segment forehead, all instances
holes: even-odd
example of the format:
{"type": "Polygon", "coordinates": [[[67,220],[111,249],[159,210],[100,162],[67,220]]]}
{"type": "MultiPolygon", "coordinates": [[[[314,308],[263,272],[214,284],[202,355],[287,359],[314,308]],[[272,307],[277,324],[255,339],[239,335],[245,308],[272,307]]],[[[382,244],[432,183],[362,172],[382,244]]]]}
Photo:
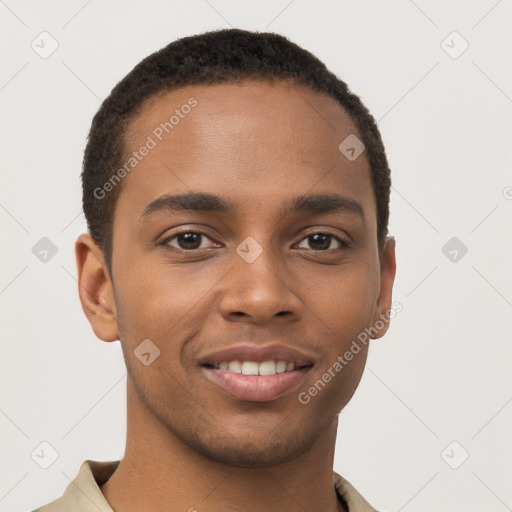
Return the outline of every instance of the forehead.
{"type": "MultiPolygon", "coordinates": [[[[176,130],[178,124],[185,124],[189,129],[197,128],[199,123],[205,127],[216,125],[220,129],[208,132],[208,139],[221,139],[225,133],[244,135],[248,132],[259,128],[264,130],[274,139],[273,133],[279,131],[280,143],[287,135],[297,141],[309,140],[319,147],[319,142],[324,141],[324,146],[332,141],[325,137],[328,131],[335,141],[344,134],[357,134],[357,130],[352,119],[339,103],[331,97],[303,86],[281,81],[274,83],[259,81],[246,81],[239,84],[231,82],[211,85],[203,84],[183,87],[170,91],[161,91],[144,101],[127,129],[126,140],[129,146],[145,135],[154,132],[161,123],[170,122],[172,126],[172,137],[166,137],[168,143],[173,139],[179,139],[183,128],[176,130]],[[243,132],[238,131],[243,124],[243,132]],[[188,117],[186,124],[181,122],[188,117]],[[188,108],[194,102],[194,107],[188,108]]],[[[303,149],[315,149],[310,146],[303,149]]]]}
{"type": "Polygon", "coordinates": [[[287,83],[246,82],[241,84],[232,83],[189,86],[159,93],[145,102],[129,126],[125,137],[126,159],[143,147],[150,147],[130,171],[120,198],[121,203],[129,195],[130,203],[141,211],[149,202],[164,193],[197,191],[216,192],[236,196],[234,200],[251,200],[253,205],[266,205],[284,195],[295,195],[320,187],[325,192],[337,189],[350,195],[363,196],[371,203],[373,198],[369,167],[364,153],[354,161],[347,159],[339,150],[340,143],[350,136],[360,137],[353,121],[343,108],[332,98],[308,88],[287,83]]]}

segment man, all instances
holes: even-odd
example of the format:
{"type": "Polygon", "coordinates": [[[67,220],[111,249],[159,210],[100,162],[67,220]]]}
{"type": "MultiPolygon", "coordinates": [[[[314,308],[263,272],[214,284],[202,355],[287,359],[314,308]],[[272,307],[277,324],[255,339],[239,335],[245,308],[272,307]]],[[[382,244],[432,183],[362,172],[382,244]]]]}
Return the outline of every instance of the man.
{"type": "Polygon", "coordinates": [[[110,462],[85,461],[63,496],[38,511],[266,511],[369,511],[374,510],[346,480],[332,471],[339,413],[354,394],[363,371],[369,345],[362,332],[378,339],[387,331],[395,270],[394,240],[387,236],[390,172],[376,123],[359,99],[316,58],[280,35],[232,29],[180,39],[143,60],[113,90],[93,119],[83,165],[83,205],[90,233],[79,236],[76,245],[80,301],[96,336],[107,343],[120,339],[127,368],[127,438],[124,459],[110,462]]]}

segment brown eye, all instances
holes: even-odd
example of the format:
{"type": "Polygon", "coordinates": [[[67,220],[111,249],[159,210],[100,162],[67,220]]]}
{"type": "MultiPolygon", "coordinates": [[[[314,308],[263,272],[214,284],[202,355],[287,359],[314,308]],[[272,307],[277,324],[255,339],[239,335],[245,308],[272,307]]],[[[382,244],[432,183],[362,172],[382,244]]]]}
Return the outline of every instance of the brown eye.
{"type": "Polygon", "coordinates": [[[212,241],[209,237],[203,233],[199,232],[187,231],[175,234],[164,241],[163,244],[170,245],[180,250],[190,250],[203,249],[209,246],[204,246],[202,242],[206,239],[212,241]],[[175,243],[171,243],[171,241],[175,241],[175,243]]]}
{"type": "MultiPolygon", "coordinates": [[[[301,244],[306,240],[312,250],[323,251],[334,249],[342,248],[347,246],[347,244],[336,236],[326,233],[316,233],[309,235],[302,240],[301,244]],[[332,247],[333,240],[338,246],[332,247]]],[[[300,248],[309,248],[299,245],[300,248]]]]}

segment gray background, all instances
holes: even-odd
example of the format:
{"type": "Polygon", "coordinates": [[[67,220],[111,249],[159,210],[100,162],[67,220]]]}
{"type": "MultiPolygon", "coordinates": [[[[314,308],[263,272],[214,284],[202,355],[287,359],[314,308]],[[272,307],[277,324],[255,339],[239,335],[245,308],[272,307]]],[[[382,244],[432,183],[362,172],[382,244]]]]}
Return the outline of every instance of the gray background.
{"type": "Polygon", "coordinates": [[[112,460],[122,457],[125,439],[126,373],[119,342],[107,344],[95,339],[78,301],[73,244],[78,234],[86,230],[81,208],[79,173],[85,140],[93,115],[112,87],[143,57],[181,36],[229,26],[280,32],[315,53],[361,97],[378,120],[394,175],[390,231],[397,238],[398,271],[394,299],[404,305],[384,339],[373,342],[366,372],[355,396],[342,414],[334,468],[350,480],[374,506],[387,511],[512,511],[512,375],[511,369],[512,247],[510,232],[512,188],[511,164],[512,62],[512,0],[444,1],[421,0],[340,2],[199,0],[184,2],[83,1],[49,2],[0,0],[2,62],[0,79],[1,135],[0,220],[2,227],[0,278],[1,333],[0,374],[0,435],[1,441],[0,511],[27,511],[60,496],[85,459],[112,460]],[[39,466],[51,463],[52,448],[40,444],[47,441],[59,455],[47,470],[39,466]],[[55,52],[43,60],[40,53],[51,50],[52,38],[59,44],[55,52]],[[46,236],[58,251],[44,253],[46,236]]]}

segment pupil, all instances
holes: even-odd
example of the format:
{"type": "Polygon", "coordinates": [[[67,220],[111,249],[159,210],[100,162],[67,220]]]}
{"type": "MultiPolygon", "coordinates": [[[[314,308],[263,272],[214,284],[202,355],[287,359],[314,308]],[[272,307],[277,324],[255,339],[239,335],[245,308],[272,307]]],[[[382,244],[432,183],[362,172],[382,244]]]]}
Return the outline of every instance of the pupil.
{"type": "Polygon", "coordinates": [[[320,249],[328,249],[330,244],[330,235],[318,234],[314,234],[309,237],[310,241],[310,243],[313,247],[313,248],[320,249]],[[311,241],[313,241],[312,245],[311,241]],[[313,246],[315,246],[316,243],[316,247],[313,246]]]}
{"type": "Polygon", "coordinates": [[[178,242],[181,248],[186,249],[194,249],[200,246],[200,235],[197,233],[186,233],[178,235],[178,242]]]}

